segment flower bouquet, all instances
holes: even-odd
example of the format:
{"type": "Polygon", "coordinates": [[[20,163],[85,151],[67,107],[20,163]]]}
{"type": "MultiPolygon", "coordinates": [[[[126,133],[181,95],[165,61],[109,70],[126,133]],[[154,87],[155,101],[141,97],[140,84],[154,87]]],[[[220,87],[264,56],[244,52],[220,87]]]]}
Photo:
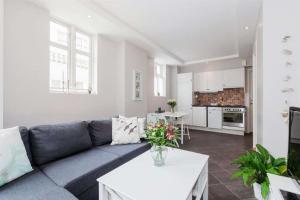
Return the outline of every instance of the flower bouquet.
{"type": "Polygon", "coordinates": [[[151,126],[153,125],[148,125],[146,132],[146,138],[151,145],[152,146],[151,150],[151,154],[154,161],[154,165],[157,166],[161,166],[165,164],[165,160],[167,155],[168,148],[166,147],[172,147],[176,148],[179,146],[177,140],[179,137],[179,133],[178,128],[175,127],[171,124],[167,124],[161,121],[156,124],[157,125],[151,126]]]}
{"type": "Polygon", "coordinates": [[[174,99],[169,99],[167,102],[167,103],[171,108],[171,112],[174,112],[174,109],[177,104],[176,100],[174,99]]]}

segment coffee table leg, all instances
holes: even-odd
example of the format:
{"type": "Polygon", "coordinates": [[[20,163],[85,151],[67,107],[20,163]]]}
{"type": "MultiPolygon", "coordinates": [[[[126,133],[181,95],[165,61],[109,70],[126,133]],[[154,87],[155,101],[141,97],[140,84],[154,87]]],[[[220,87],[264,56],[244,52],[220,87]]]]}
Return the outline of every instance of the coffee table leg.
{"type": "Polygon", "coordinates": [[[106,190],[104,185],[103,184],[99,182],[99,200],[109,200],[108,195],[108,194],[107,190],[106,190]]]}

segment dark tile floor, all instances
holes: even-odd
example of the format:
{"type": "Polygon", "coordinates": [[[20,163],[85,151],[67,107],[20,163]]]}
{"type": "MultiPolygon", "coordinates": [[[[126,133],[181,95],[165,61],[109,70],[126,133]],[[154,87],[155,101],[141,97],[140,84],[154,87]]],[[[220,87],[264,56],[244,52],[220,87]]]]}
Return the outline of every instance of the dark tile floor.
{"type": "Polygon", "coordinates": [[[252,148],[252,135],[240,136],[202,131],[190,130],[191,140],[186,137],[185,142],[181,147],[183,149],[195,152],[206,154],[210,156],[209,163],[209,200],[254,200],[253,189],[244,187],[241,180],[231,180],[230,177],[232,173],[238,168],[230,163],[241,154],[248,150],[252,148]]]}

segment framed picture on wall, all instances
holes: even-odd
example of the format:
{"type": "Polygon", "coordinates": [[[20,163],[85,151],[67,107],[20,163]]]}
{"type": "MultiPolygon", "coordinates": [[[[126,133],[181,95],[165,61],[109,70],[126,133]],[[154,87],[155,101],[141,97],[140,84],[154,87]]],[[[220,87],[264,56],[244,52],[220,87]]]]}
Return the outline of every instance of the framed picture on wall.
{"type": "Polygon", "coordinates": [[[142,80],[142,72],[137,70],[134,70],[133,73],[133,100],[137,101],[141,101],[143,96],[143,94],[142,87],[143,89],[142,80]]]}

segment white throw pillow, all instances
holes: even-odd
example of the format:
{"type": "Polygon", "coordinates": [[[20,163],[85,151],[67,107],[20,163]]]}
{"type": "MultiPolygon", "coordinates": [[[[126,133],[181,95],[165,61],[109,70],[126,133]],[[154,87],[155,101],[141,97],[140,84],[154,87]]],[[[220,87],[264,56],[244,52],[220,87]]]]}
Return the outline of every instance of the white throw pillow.
{"type": "Polygon", "coordinates": [[[139,143],[140,143],[140,139],[138,131],[138,122],[137,117],[133,117],[131,118],[112,118],[112,141],[111,145],[120,144],[139,143]]]}
{"type": "MultiPolygon", "coordinates": [[[[138,118],[138,131],[140,138],[145,138],[146,136],[145,132],[146,124],[146,118],[138,118]]],[[[121,115],[119,115],[119,118],[124,118],[122,119],[126,118],[125,119],[127,118],[121,115]]]]}
{"type": "Polygon", "coordinates": [[[5,184],[29,172],[33,170],[27,155],[26,150],[19,131],[19,127],[4,129],[0,130],[0,186],[5,184]]]}

